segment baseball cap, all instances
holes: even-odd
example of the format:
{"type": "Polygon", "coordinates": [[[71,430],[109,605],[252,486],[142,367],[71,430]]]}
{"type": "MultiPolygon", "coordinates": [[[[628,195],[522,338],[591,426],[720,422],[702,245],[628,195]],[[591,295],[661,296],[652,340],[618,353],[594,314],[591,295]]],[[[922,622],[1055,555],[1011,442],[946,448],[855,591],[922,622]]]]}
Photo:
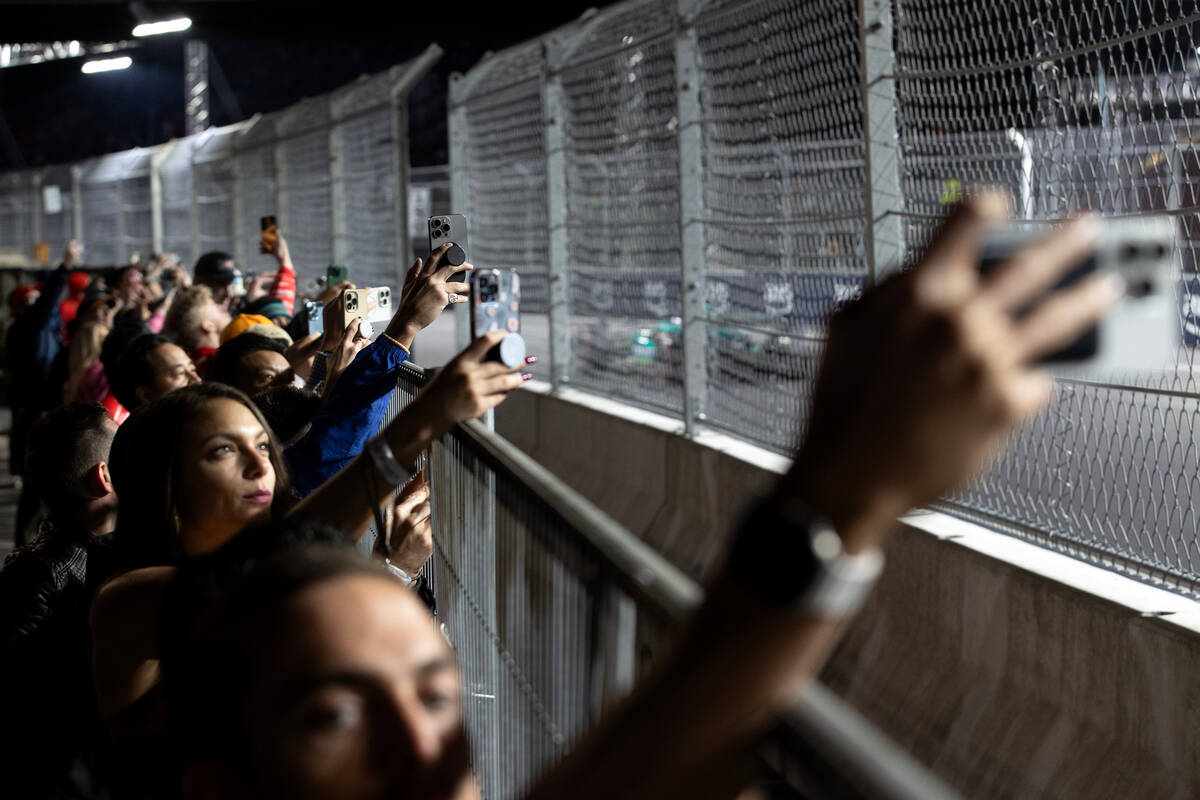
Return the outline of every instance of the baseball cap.
{"type": "Polygon", "coordinates": [[[255,314],[239,314],[223,329],[219,337],[219,341],[221,345],[244,332],[248,329],[254,326],[263,325],[274,327],[270,320],[266,317],[255,314]]]}

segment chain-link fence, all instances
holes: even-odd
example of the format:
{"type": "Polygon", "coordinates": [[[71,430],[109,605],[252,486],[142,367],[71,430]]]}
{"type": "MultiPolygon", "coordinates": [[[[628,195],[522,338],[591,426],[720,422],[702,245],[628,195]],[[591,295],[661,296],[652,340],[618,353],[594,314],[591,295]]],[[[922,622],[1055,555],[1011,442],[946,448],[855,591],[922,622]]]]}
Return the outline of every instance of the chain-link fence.
{"type": "Polygon", "coordinates": [[[1063,382],[1053,408],[1021,435],[993,473],[952,501],[956,507],[1043,542],[1195,591],[1200,569],[1194,497],[1200,466],[1192,430],[1200,398],[1194,370],[1200,310],[1195,243],[1200,236],[1200,134],[1193,126],[1200,94],[1200,4],[1193,2],[946,2],[942,0],[641,0],[615,5],[486,60],[451,85],[453,205],[471,215],[474,252],[491,254],[505,242],[537,243],[496,259],[548,277],[550,378],[682,417],[689,431],[712,426],[782,451],[799,436],[828,312],[920,251],[941,215],[971,187],[989,183],[1007,188],[1025,218],[1058,219],[1085,209],[1109,215],[1170,214],[1176,216],[1183,274],[1179,359],[1101,383],[1063,382]]]}
{"type": "Polygon", "coordinates": [[[0,248],[21,262],[32,256],[35,242],[48,242],[54,258],[70,237],[85,242],[85,264],[109,267],[157,252],[175,252],[188,265],[205,252],[219,250],[230,253],[245,272],[273,269],[273,260],[257,252],[261,217],[274,215],[287,239],[302,283],[323,275],[330,263],[346,264],[357,284],[398,286],[409,264],[407,93],[441,55],[435,45],[413,60],[283,110],[159,145],[101,156],[82,163],[0,174],[0,248]]]}

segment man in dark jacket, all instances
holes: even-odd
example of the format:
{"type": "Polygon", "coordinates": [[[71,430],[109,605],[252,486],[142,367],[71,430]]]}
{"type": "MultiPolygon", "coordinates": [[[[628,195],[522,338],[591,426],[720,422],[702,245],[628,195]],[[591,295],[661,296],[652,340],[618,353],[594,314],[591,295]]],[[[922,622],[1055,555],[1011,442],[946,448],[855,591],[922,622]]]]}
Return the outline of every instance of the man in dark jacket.
{"type": "Polygon", "coordinates": [[[4,693],[4,737],[10,740],[0,749],[0,771],[8,796],[44,797],[65,772],[96,721],[91,685],[90,652],[87,621],[93,580],[89,580],[89,558],[115,528],[117,503],[106,463],[116,427],[101,404],[79,402],[55,409],[36,423],[28,435],[25,463],[27,480],[52,511],[33,542],[12,552],[0,573],[0,684],[4,693]]]}
{"type": "MultiPolygon", "coordinates": [[[[68,290],[68,271],[76,265],[82,254],[82,247],[73,240],[67,246],[61,266],[49,274],[39,287],[23,287],[13,294],[12,311],[17,316],[8,331],[6,344],[11,372],[10,386],[12,414],[10,449],[10,469],[13,475],[23,475],[23,458],[25,437],[33,424],[42,413],[59,405],[62,398],[61,376],[54,376],[54,364],[63,347],[62,334],[63,325],[59,307],[68,290]]],[[[36,496],[28,487],[23,487],[19,503],[14,537],[18,545],[24,542],[26,532],[38,512],[36,496]]]]}

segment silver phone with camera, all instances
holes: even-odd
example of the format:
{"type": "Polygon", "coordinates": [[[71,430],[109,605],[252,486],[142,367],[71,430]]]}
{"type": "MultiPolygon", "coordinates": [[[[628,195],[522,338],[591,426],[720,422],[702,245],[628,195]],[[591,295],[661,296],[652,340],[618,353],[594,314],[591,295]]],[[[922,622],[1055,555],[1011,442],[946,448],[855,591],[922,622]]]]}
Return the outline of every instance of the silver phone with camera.
{"type": "MultiPolygon", "coordinates": [[[[1175,220],[1169,216],[1102,219],[1100,239],[1092,255],[1061,278],[1054,289],[1062,289],[1098,272],[1111,272],[1123,278],[1126,294],[1099,324],[1062,349],[1041,360],[1059,377],[1092,378],[1115,374],[1159,370],[1175,363],[1181,341],[1179,294],[1180,266],[1175,240],[1175,220]]],[[[1035,223],[1017,223],[993,230],[984,239],[980,269],[985,274],[1026,246],[1051,232],[1049,225],[1035,223]]]]}

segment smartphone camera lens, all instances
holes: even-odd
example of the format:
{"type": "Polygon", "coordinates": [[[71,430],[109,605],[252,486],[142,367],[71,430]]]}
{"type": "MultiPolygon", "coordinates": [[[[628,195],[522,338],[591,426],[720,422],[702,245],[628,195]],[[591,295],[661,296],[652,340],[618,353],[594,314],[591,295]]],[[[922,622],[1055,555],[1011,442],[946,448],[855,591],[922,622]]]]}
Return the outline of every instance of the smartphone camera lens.
{"type": "Polygon", "coordinates": [[[1155,293],[1155,287],[1153,281],[1147,278],[1138,278],[1128,282],[1126,292],[1128,297],[1136,299],[1145,298],[1155,293]]]}
{"type": "Polygon", "coordinates": [[[1124,244],[1119,251],[1119,257],[1122,262],[1128,262],[1136,260],[1139,254],[1139,248],[1133,244],[1124,244]]]}

